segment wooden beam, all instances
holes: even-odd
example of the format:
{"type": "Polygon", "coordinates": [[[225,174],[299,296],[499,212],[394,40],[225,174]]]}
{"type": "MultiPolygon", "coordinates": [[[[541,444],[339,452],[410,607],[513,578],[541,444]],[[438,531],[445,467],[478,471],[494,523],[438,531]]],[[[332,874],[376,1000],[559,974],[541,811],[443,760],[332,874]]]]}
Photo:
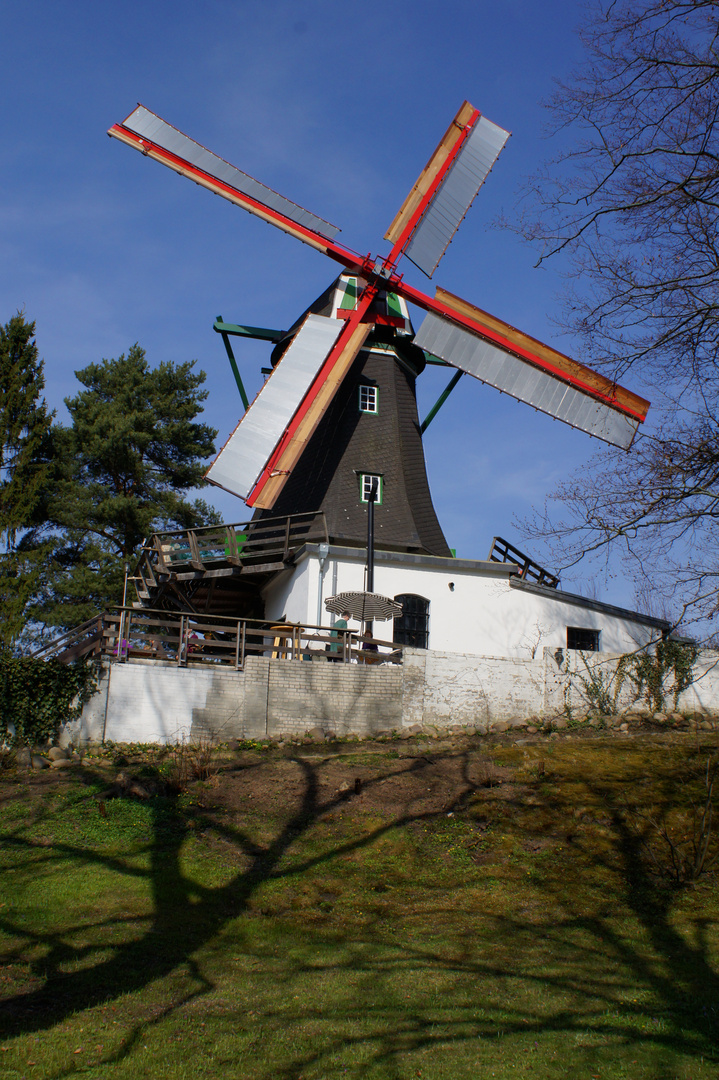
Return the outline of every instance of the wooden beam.
{"type": "Polygon", "coordinates": [[[452,311],[474,323],[475,327],[459,324],[483,337],[482,330],[487,331],[486,339],[531,362],[536,359],[538,366],[560,378],[565,377],[567,382],[574,386],[581,385],[605,399],[609,398],[621,408],[642,419],[646,418],[649,402],[611,380],[524,333],[462,299],[438,287],[435,293],[435,300],[451,319],[452,311]]]}
{"type": "Polygon", "coordinates": [[[430,159],[404,201],[386,233],[384,238],[394,244],[399,238],[431,186],[440,170],[462,136],[463,130],[477,110],[465,100],[430,159]]]}
{"type": "Polygon", "coordinates": [[[129,130],[119,123],[109,128],[107,134],[180,174],[300,240],[351,268],[358,264],[358,255],[325,238],[310,228],[299,225],[275,211],[229,185],[217,180],[178,156],[129,130]]]}

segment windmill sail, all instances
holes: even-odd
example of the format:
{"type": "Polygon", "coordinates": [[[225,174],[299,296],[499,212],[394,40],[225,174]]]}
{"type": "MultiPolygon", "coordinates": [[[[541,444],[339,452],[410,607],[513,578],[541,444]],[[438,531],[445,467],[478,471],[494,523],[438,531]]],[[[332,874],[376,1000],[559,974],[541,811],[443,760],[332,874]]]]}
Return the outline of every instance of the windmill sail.
{"type": "Polygon", "coordinates": [[[597,373],[443,290],[437,289],[434,305],[446,314],[429,311],[415,338],[415,344],[457,368],[555,418],[613,445],[628,449],[648,409],[648,402],[597,373]]]}
{"type": "Polygon", "coordinates": [[[330,350],[325,360],[325,365],[309,391],[304,396],[291,425],[284,434],[281,442],[267,463],[260,478],[247,499],[248,504],[262,509],[272,509],[286,482],[365,341],[371,329],[371,324],[357,320],[353,326],[348,319],[343,325],[343,334],[330,350]]]}
{"type": "Polygon", "coordinates": [[[428,276],[432,276],[454,235],[509,137],[509,133],[480,114],[469,103],[465,102],[384,237],[400,246],[400,250],[428,276]]]}
{"type": "Polygon", "coordinates": [[[407,338],[411,329],[406,312],[389,312],[389,297],[415,304],[428,313],[415,339],[416,346],[535,408],[614,445],[628,448],[649,407],[645,400],[440,288],[433,299],[406,283],[394,268],[403,253],[431,277],[509,135],[465,101],[385,234],[393,248],[383,260],[356,254],[335,242],[336,227],[266,187],[141,106],[109,130],[110,135],[323,252],[349,269],[343,301],[329,314],[309,314],[262,390],[209,470],[208,479],[261,509],[273,509],[363,346],[374,323],[393,328],[407,338]]]}
{"type": "Polygon", "coordinates": [[[207,472],[206,477],[209,481],[244,499],[248,497],[311,384],[315,378],[344,325],[344,321],[311,314],[307,318],[290,345],[207,472]]]}
{"type": "Polygon", "coordinates": [[[121,124],[116,124],[107,131],[109,135],[120,140],[220,195],[324,251],[339,231],[337,227],[282,196],[205,148],[140,104],[121,124]],[[299,226],[298,230],[287,226],[292,224],[299,226]]]}

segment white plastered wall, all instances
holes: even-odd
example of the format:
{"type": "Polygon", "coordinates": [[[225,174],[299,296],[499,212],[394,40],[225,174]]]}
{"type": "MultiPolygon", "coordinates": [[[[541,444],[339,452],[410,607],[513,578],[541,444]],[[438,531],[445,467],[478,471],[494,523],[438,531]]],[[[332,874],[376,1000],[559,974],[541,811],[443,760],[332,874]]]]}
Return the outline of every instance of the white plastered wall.
{"type": "Polygon", "coordinates": [[[317,557],[304,559],[294,569],[281,573],[279,577],[272,581],[263,594],[265,605],[265,618],[269,620],[277,620],[284,617],[291,622],[303,623],[314,622],[314,618],[308,619],[307,613],[311,606],[312,582],[317,576],[317,557]]]}
{"type": "MultiPolygon", "coordinates": [[[[429,649],[489,656],[527,658],[541,655],[543,648],[567,648],[567,626],[599,630],[601,652],[628,653],[660,636],[658,630],[626,615],[614,614],[558,593],[548,596],[510,583],[511,573],[506,565],[437,559],[436,569],[426,557],[415,563],[379,552],[375,567],[375,592],[392,597],[402,594],[417,594],[429,600],[429,649]]],[[[272,585],[265,594],[267,618],[273,619],[285,614],[290,621],[314,624],[317,620],[320,573],[316,547],[305,550],[293,572],[272,585]]],[[[321,625],[331,625],[335,618],[325,611],[324,600],[335,593],[365,589],[364,552],[330,549],[322,577],[321,625]]],[[[392,623],[375,623],[375,636],[389,639],[392,635],[392,623]]]]}

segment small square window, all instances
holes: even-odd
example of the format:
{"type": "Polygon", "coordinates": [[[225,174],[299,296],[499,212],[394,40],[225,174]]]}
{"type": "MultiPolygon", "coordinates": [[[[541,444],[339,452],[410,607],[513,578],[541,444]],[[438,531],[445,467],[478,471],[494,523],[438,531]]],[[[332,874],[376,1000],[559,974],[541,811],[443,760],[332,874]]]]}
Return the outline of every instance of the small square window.
{"type": "Polygon", "coordinates": [[[365,385],[359,385],[359,409],[363,412],[376,414],[378,411],[378,391],[375,386],[365,385]]]}
{"type": "Polygon", "coordinates": [[[567,627],[567,649],[579,650],[589,652],[599,651],[600,639],[600,630],[585,628],[567,627]]]}
{"type": "Polygon", "coordinates": [[[360,494],[361,502],[365,503],[369,502],[369,498],[372,490],[373,483],[376,482],[377,490],[376,504],[382,504],[383,488],[383,479],[381,475],[375,474],[360,474],[360,494]]]}

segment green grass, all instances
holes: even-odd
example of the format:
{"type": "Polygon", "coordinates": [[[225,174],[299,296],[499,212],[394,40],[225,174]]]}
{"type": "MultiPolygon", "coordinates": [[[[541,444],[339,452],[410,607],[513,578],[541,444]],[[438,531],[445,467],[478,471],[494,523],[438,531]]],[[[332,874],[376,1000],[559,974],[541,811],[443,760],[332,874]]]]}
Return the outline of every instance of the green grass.
{"type": "MultiPolygon", "coordinates": [[[[715,876],[680,888],[663,875],[663,846],[645,817],[666,814],[677,837],[701,792],[701,766],[713,748],[680,741],[646,743],[598,740],[491,749],[493,766],[504,771],[503,782],[445,784],[453,813],[414,800],[401,809],[378,796],[406,765],[411,748],[348,756],[352,770],[364,769],[363,797],[340,799],[326,777],[339,761],[289,764],[278,750],[233,759],[215,782],[195,786],[181,797],[110,801],[103,819],[93,798],[107,783],[99,765],[52,784],[0,775],[0,1077],[7,1078],[118,1077],[298,1079],[341,1078],[452,1080],[467,1077],[605,1078],[715,1080],[719,1075],[719,893],[715,876]],[[295,769],[303,781],[292,797],[276,781],[278,768],[295,769]],[[223,798],[235,783],[253,783],[252,797],[223,798]]],[[[479,753],[477,743],[433,753],[430,768],[449,764],[461,779],[479,753]]]]}

